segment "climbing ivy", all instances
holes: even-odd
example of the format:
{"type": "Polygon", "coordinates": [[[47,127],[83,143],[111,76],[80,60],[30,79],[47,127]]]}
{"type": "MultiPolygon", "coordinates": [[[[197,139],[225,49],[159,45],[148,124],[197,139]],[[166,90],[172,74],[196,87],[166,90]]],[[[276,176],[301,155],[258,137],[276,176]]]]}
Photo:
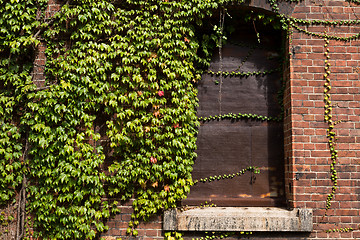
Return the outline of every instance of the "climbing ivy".
{"type": "Polygon", "coordinates": [[[332,163],[331,162],[330,169],[332,174],[331,179],[333,183],[332,192],[328,195],[326,205],[326,211],[330,208],[333,197],[337,188],[337,172],[335,169],[335,164],[337,163],[338,151],[336,148],[336,140],[335,136],[334,127],[338,122],[334,122],[332,114],[333,110],[330,98],[331,83],[330,74],[331,74],[330,67],[331,65],[329,61],[330,60],[329,49],[329,45],[330,41],[326,38],[324,38],[325,43],[324,46],[325,50],[324,54],[326,58],[325,61],[325,65],[324,70],[325,72],[323,76],[325,80],[324,87],[324,95],[325,109],[324,120],[328,125],[327,134],[332,163]]]}
{"type": "Polygon", "coordinates": [[[216,180],[220,180],[224,179],[233,178],[237,176],[240,176],[246,173],[247,172],[252,172],[256,174],[260,173],[260,171],[258,167],[250,166],[248,167],[243,169],[236,173],[230,174],[219,175],[211,176],[204,178],[193,180],[194,184],[196,184],[200,182],[202,183],[215,181],[216,180]]]}
{"type": "MultiPolygon", "coordinates": [[[[125,1],[116,3],[104,0],[94,1],[81,0],[61,2],[61,9],[50,18],[44,12],[49,1],[0,1],[2,18],[1,29],[1,150],[1,204],[11,201],[17,192],[27,192],[18,199],[23,203],[27,202],[26,212],[30,214],[34,236],[46,239],[92,239],[105,230],[104,220],[117,210],[117,202],[103,199],[118,199],[124,202],[134,197],[132,222],[137,223],[166,208],[175,207],[177,202],[185,197],[192,183],[190,174],[193,162],[198,121],[196,115],[196,89],[194,85],[200,78],[200,73],[196,67],[202,60],[196,55],[199,45],[193,24],[200,24],[203,17],[210,14],[222,1],[205,3],[198,1],[177,2],[163,1],[125,1]],[[42,44],[46,45],[46,84],[34,85],[35,57],[42,44]]],[[[25,219],[19,217],[19,226],[26,227],[25,219]]],[[[138,234],[132,228],[135,224],[131,224],[129,233],[138,234]]],[[[25,237],[23,228],[16,237],[25,237]]],[[[25,215],[24,209],[19,208],[20,217],[25,215]]]]}
{"type": "MultiPolygon", "coordinates": [[[[301,28],[298,24],[307,25],[317,25],[321,24],[325,26],[355,25],[359,24],[359,20],[341,20],[337,21],[321,20],[306,20],[287,17],[283,15],[282,17],[288,22],[288,26],[308,35],[324,39],[324,54],[325,58],[324,63],[324,70],[323,79],[325,80],[323,93],[324,101],[324,120],[327,125],[327,134],[331,165],[330,163],[330,171],[331,175],[330,179],[332,183],[331,190],[327,197],[325,207],[325,212],[322,217],[321,222],[328,215],[328,211],[331,207],[338,185],[338,177],[336,167],[337,162],[338,164],[338,151],[336,147],[336,139],[337,141],[335,126],[343,122],[343,120],[333,120],[333,108],[337,106],[331,103],[331,80],[330,47],[329,49],[330,39],[334,41],[341,41],[345,42],[353,40],[357,40],[360,36],[359,34],[354,34],[347,37],[341,37],[334,35],[329,35],[326,31],[322,34],[309,31],[301,28]]],[[[355,230],[351,227],[341,227],[343,228],[338,228],[323,230],[328,233],[335,232],[350,232],[355,230]]],[[[358,0],[346,0],[350,2],[360,3],[358,0]]]]}
{"type": "MultiPolygon", "coordinates": [[[[241,236],[246,235],[251,235],[252,233],[253,232],[248,232],[240,231],[242,232],[238,232],[238,234],[234,232],[204,232],[205,236],[194,238],[191,239],[194,240],[202,240],[221,239],[225,239],[229,237],[233,237],[237,235],[241,236]]],[[[178,232],[168,232],[166,233],[165,234],[165,239],[168,240],[183,240],[182,234],[178,232]]]]}
{"type": "MultiPolygon", "coordinates": [[[[165,209],[177,206],[177,202],[186,197],[193,182],[191,177],[197,130],[200,120],[251,118],[268,121],[281,119],[251,114],[231,114],[198,119],[196,115],[197,99],[196,83],[200,80],[202,71],[208,66],[213,48],[218,44],[219,28],[211,33],[196,34],[197,29],[202,26],[202,19],[212,14],[214,10],[234,1],[222,0],[205,1],[135,0],[118,1],[104,0],[77,0],[59,1],[60,10],[50,17],[46,11],[49,0],[0,0],[0,205],[6,205],[18,200],[17,238],[25,238],[25,226],[31,226],[33,232],[27,232],[34,237],[49,239],[93,239],[108,228],[104,221],[117,212],[118,201],[123,202],[133,199],[132,204],[134,211],[128,230],[129,234],[137,235],[136,227],[140,220],[146,220],[165,209]],[[46,82],[42,84],[36,81],[34,72],[39,71],[34,59],[42,47],[46,45],[46,82]]],[[[308,20],[296,19],[279,13],[278,0],[269,0],[273,11],[285,30],[290,34],[293,28],[306,34],[324,39],[326,44],[331,40],[347,41],[359,38],[359,34],[348,37],[314,33],[301,28],[300,25],[327,25],[331,26],[360,24],[359,20],[344,21],[308,20]]],[[[333,186],[326,202],[326,209],[329,209],[337,186],[335,136],[334,127],[338,122],[332,121],[332,107],[330,99],[330,65],[328,61],[329,51],[325,45],[325,121],[328,125],[328,143],[332,161],[330,169],[333,186]]],[[[212,72],[208,73],[242,77],[270,73],[277,69],[265,72],[212,72]]],[[[257,172],[256,168],[249,168],[236,173],[240,175],[245,171],[257,172]]],[[[352,228],[342,228],[338,231],[348,231],[352,228]]],[[[251,16],[259,21],[264,17],[251,16]]],[[[357,4],[359,0],[347,0],[357,4]]],[[[169,239],[175,238],[168,232],[169,239]]],[[[216,176],[217,179],[230,176],[216,176]]]]}
{"type": "Polygon", "coordinates": [[[199,121],[208,122],[206,121],[217,120],[228,119],[233,120],[246,119],[250,119],[264,121],[281,121],[283,116],[271,117],[248,113],[240,113],[236,114],[232,113],[228,113],[228,114],[217,115],[205,117],[199,117],[199,121]]]}
{"type": "Polygon", "coordinates": [[[233,72],[221,71],[216,72],[209,70],[207,70],[207,74],[208,73],[212,75],[219,76],[220,74],[224,76],[224,77],[229,76],[245,77],[254,76],[262,76],[268,74],[274,73],[275,72],[279,72],[279,69],[270,69],[272,70],[262,71],[244,72],[239,72],[231,71],[233,72]]]}

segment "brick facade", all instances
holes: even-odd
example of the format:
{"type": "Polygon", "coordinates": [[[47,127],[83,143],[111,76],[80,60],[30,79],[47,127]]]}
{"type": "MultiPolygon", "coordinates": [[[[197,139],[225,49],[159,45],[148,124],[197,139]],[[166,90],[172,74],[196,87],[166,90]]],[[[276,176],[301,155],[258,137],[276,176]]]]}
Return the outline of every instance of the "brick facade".
{"type": "MultiPolygon", "coordinates": [[[[312,208],[314,212],[314,231],[308,237],[312,239],[356,239],[360,236],[358,231],[347,233],[327,233],[323,231],[332,228],[340,228],[351,227],[358,230],[359,220],[359,200],[358,156],[359,152],[358,135],[358,126],[359,116],[358,112],[359,76],[358,68],[359,48],[359,40],[345,42],[341,41],[331,40],[327,48],[329,48],[330,76],[332,88],[330,92],[333,109],[333,120],[341,122],[334,127],[337,136],[336,147],[338,151],[338,163],[335,167],[338,173],[338,187],[330,209],[324,218],[327,195],[331,192],[330,155],[327,136],[327,125],[324,121],[324,81],[325,53],[324,40],[317,37],[313,37],[301,32],[294,30],[289,50],[292,54],[290,58],[290,75],[286,93],[288,97],[286,103],[289,110],[289,135],[287,141],[288,164],[289,198],[291,206],[296,207],[312,208]]],[[[304,1],[295,7],[292,17],[308,19],[341,20],[355,20],[360,12],[359,6],[345,1],[304,1]]],[[[356,34],[360,30],[358,26],[325,27],[320,25],[307,28],[309,31],[323,34],[325,30],[330,35],[335,35],[341,37],[356,34]]]]}
{"type": "MultiPolygon", "coordinates": [[[[326,200],[332,186],[330,168],[331,162],[327,136],[328,125],[324,120],[324,65],[325,55],[324,40],[315,36],[311,36],[295,29],[288,44],[289,54],[289,65],[285,75],[287,80],[284,99],[285,113],[285,165],[287,198],[289,207],[307,208],[313,209],[314,217],[314,229],[312,233],[253,233],[250,239],[360,239],[360,233],[358,229],[360,222],[360,113],[360,47],[360,40],[344,41],[331,40],[328,46],[331,66],[331,100],[333,107],[333,121],[342,121],[335,126],[336,139],[336,147],[338,151],[338,161],[336,168],[338,175],[338,187],[330,208],[324,217],[326,200]],[[328,233],[324,231],[330,228],[348,228],[353,227],[353,232],[334,232],[328,233]]],[[[343,0],[306,0],[293,4],[289,12],[292,17],[311,20],[315,19],[334,20],[357,20],[360,16],[360,5],[343,0]]],[[[138,228],[138,237],[130,237],[126,235],[127,223],[130,219],[131,209],[128,204],[121,207],[122,213],[109,220],[109,231],[103,234],[104,238],[108,240],[123,239],[139,239],[146,240],[163,238],[162,223],[162,216],[155,217],[147,223],[141,223],[138,228]]],[[[360,26],[350,26],[346,25],[333,27],[320,25],[310,26],[300,25],[300,28],[313,32],[323,34],[325,30],[329,35],[344,36],[349,36],[360,32],[360,26]]],[[[45,79],[42,72],[45,61],[44,46],[39,46],[38,51],[38,58],[35,63],[35,78],[39,87],[45,79]]],[[[60,7],[54,0],[50,3],[47,13],[48,17],[60,7]]],[[[263,7],[269,10],[269,5],[263,1],[254,1],[250,5],[263,7]]],[[[195,233],[184,235],[189,238],[199,236],[195,233]]]]}

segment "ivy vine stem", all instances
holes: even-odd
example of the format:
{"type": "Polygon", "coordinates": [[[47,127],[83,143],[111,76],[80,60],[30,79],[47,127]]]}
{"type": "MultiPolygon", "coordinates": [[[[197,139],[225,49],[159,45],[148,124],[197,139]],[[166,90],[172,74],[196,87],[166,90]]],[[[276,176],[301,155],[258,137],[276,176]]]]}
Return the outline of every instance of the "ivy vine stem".
{"type": "Polygon", "coordinates": [[[223,70],[222,72],[223,66],[222,48],[223,42],[224,28],[225,18],[225,14],[226,10],[227,9],[223,8],[219,10],[220,12],[220,16],[219,23],[220,27],[219,32],[219,44],[218,49],[220,65],[219,68],[219,75],[220,79],[219,90],[219,114],[222,114],[222,96],[223,74],[223,70]]]}
{"type": "Polygon", "coordinates": [[[305,29],[303,29],[294,23],[295,22],[290,21],[291,25],[296,29],[301,32],[305,33],[305,34],[321,38],[325,39],[329,39],[341,41],[348,41],[352,40],[359,39],[360,35],[360,33],[354,34],[352,36],[346,37],[341,37],[333,35],[326,34],[322,34],[309,31],[305,29]]]}
{"type": "Polygon", "coordinates": [[[259,167],[254,166],[250,166],[248,167],[243,169],[236,173],[220,175],[209,176],[209,177],[198,179],[193,181],[194,183],[195,184],[200,183],[211,182],[217,180],[231,179],[237,176],[240,176],[246,173],[247,172],[252,172],[259,175],[260,171],[259,167]]]}
{"type": "Polygon", "coordinates": [[[330,59],[330,54],[329,56],[330,51],[329,46],[330,42],[328,38],[324,38],[324,46],[325,64],[323,77],[325,81],[324,86],[324,104],[325,102],[324,110],[325,108],[324,115],[324,119],[328,126],[327,131],[328,145],[330,153],[331,164],[330,165],[330,169],[332,185],[331,193],[327,196],[326,205],[326,211],[331,207],[331,202],[333,198],[337,188],[337,172],[335,168],[336,166],[338,155],[338,151],[336,148],[336,134],[334,128],[335,125],[333,119],[333,106],[331,101],[331,97],[330,93],[331,89],[331,73],[330,66],[331,68],[330,59]]]}
{"type": "MultiPolygon", "coordinates": [[[[204,232],[205,236],[192,238],[192,240],[202,240],[221,239],[225,239],[229,237],[235,236],[236,234],[235,232],[217,232],[213,231],[215,232],[204,232]]],[[[165,235],[165,240],[183,240],[182,233],[178,232],[166,232],[165,235]]],[[[241,231],[237,234],[241,235],[250,235],[253,233],[249,231],[241,231]]]]}
{"type": "Polygon", "coordinates": [[[276,117],[272,117],[249,113],[236,113],[238,114],[232,113],[226,113],[228,114],[217,115],[205,117],[199,117],[198,120],[204,122],[218,120],[230,119],[230,120],[249,119],[264,121],[273,121],[278,122],[282,121],[283,117],[283,114],[280,114],[276,117]]]}
{"type": "Polygon", "coordinates": [[[215,72],[211,70],[209,70],[205,71],[209,74],[217,76],[221,76],[228,77],[226,76],[235,77],[240,77],[259,76],[265,76],[265,75],[277,72],[281,71],[280,70],[279,68],[276,68],[274,69],[262,71],[251,71],[247,72],[225,71],[221,71],[215,72]]]}
{"type": "Polygon", "coordinates": [[[345,227],[343,228],[335,228],[326,230],[324,231],[328,233],[335,232],[350,232],[356,230],[351,227],[345,227]]]}

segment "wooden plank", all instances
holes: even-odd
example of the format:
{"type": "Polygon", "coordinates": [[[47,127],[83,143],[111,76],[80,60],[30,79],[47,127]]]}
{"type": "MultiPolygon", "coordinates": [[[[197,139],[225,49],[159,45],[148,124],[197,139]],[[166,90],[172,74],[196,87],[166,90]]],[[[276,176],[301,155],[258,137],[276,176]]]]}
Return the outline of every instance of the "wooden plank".
{"type": "MultiPolygon", "coordinates": [[[[212,176],[226,175],[236,173],[249,166],[255,166],[260,167],[262,173],[256,174],[249,172],[231,179],[216,180],[211,182],[199,183],[192,187],[187,200],[183,201],[183,204],[197,205],[206,201],[215,203],[219,206],[276,206],[283,205],[285,201],[284,193],[283,122],[271,122],[248,119],[237,120],[223,119],[204,122],[200,125],[197,143],[197,152],[198,156],[194,164],[193,179],[200,179],[212,176]]],[[[199,100],[198,117],[205,117],[231,113],[248,113],[275,117],[282,113],[277,96],[281,86],[279,72],[269,74],[245,77],[223,77],[212,75],[208,73],[203,75],[202,81],[198,84],[198,96],[199,100]]],[[[278,56],[279,41],[275,37],[271,43],[271,35],[263,36],[267,40],[267,47],[254,49],[248,44],[243,44],[250,39],[246,37],[254,33],[245,34],[243,30],[240,34],[233,35],[233,41],[229,41],[222,49],[222,64],[219,60],[218,50],[216,50],[209,68],[216,73],[221,67],[223,71],[269,71],[279,67],[278,62],[274,60],[273,56],[278,56]]]]}

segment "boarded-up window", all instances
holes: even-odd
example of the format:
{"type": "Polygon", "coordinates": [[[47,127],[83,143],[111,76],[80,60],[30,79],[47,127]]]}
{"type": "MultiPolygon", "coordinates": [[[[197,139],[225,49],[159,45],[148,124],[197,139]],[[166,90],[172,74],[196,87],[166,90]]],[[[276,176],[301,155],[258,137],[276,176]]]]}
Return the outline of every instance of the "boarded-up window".
{"type": "MultiPolygon", "coordinates": [[[[205,121],[201,121],[197,143],[198,148],[197,152],[198,156],[194,164],[193,179],[203,179],[207,177],[232,174],[250,166],[259,167],[261,173],[255,174],[249,171],[242,175],[227,179],[216,180],[204,183],[200,182],[193,186],[187,200],[182,204],[197,205],[205,202],[214,203],[218,206],[280,206],[284,204],[284,189],[283,122],[263,120],[243,117],[239,119],[229,118],[205,121]]],[[[228,39],[227,43],[221,48],[221,59],[216,48],[209,70],[215,72],[219,71],[228,72],[249,73],[248,76],[221,76],[206,72],[198,86],[198,96],[199,100],[198,117],[205,117],[229,114],[253,114],[270,117],[276,117],[281,116],[281,101],[280,97],[282,69],[280,65],[281,33],[272,29],[271,27],[254,29],[252,21],[249,25],[245,24],[235,26],[236,30],[228,39]],[[256,36],[256,30],[260,33],[260,45],[256,36]],[[263,74],[252,74],[259,71],[263,74]]]]}

